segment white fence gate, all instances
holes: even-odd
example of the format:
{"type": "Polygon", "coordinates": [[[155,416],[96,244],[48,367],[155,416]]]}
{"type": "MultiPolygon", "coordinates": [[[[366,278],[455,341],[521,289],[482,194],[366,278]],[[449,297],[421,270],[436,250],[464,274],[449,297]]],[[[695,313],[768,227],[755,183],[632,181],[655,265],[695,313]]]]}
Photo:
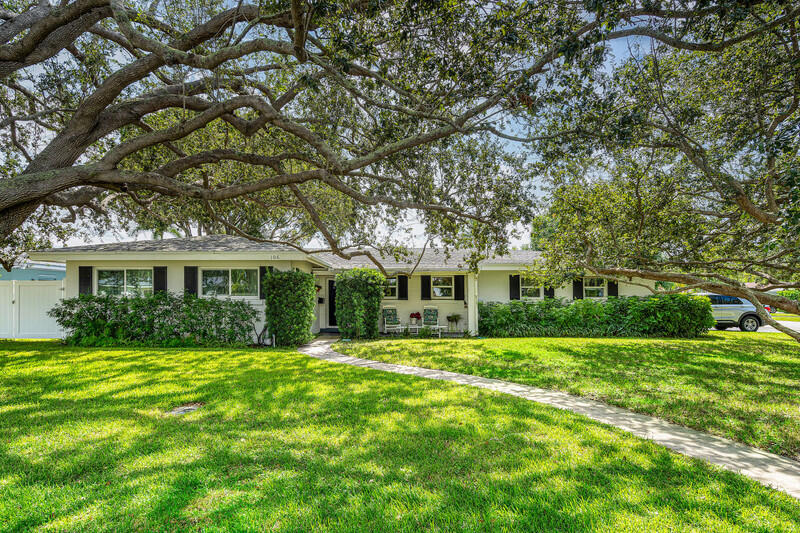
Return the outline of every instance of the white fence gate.
{"type": "Polygon", "coordinates": [[[63,298],[64,290],[64,285],[63,281],[0,281],[0,338],[57,338],[62,336],[62,332],[56,322],[46,314],[57,302],[63,298]]]}

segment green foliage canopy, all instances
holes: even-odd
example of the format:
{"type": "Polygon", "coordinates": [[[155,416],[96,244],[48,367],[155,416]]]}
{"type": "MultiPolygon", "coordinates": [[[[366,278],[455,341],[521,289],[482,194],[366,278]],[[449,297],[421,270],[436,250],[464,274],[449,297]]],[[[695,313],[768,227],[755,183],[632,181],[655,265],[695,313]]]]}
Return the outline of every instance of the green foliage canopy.
{"type": "MultiPolygon", "coordinates": [[[[544,252],[546,274],[556,283],[566,272],[588,272],[622,280],[636,277],[677,284],[676,291],[698,288],[748,299],[759,309],[766,303],[793,313],[800,313],[799,303],[767,291],[800,287],[800,227],[797,216],[800,116],[800,78],[796,11],[771,7],[762,4],[756,8],[777,17],[786,16],[786,22],[713,54],[656,45],[617,65],[610,75],[599,77],[589,97],[576,99],[572,106],[550,106],[547,129],[554,135],[530,145],[540,159],[547,201],[541,213],[549,238],[537,240],[544,252]],[[757,281],[757,289],[744,284],[757,281]]],[[[763,312],[761,319],[800,340],[798,333],[783,328],[763,312]]],[[[746,31],[756,31],[757,24],[743,19],[736,24],[746,31]]]]}
{"type": "Polygon", "coordinates": [[[0,255],[6,264],[25,249],[70,235],[64,224],[95,220],[97,231],[126,224],[166,232],[228,232],[302,247],[315,237],[340,256],[394,248],[403,243],[393,230],[421,218],[427,234],[450,245],[470,244],[485,254],[505,251],[514,225],[530,216],[529,166],[524,157],[509,155],[493,136],[516,141],[543,138],[550,109],[585,109],[606,69],[607,50],[622,39],[645,37],[678,49],[715,53],[773,28],[797,14],[776,0],[741,6],[738,2],[663,5],[629,0],[618,2],[322,2],[277,0],[253,4],[223,0],[211,2],[71,0],[52,5],[9,0],[3,6],[0,34],[0,165],[0,255]]]}

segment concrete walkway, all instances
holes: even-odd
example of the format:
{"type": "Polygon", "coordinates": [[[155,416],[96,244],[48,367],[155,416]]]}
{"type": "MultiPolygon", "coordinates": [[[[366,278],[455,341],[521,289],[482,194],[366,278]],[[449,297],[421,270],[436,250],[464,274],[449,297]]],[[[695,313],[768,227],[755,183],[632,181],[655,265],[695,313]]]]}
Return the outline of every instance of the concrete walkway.
{"type": "Polygon", "coordinates": [[[577,413],[597,421],[622,429],[636,436],[650,440],[682,454],[709,462],[741,474],[800,499],[800,463],[787,458],[651,417],[565,393],[498,380],[451,372],[381,362],[348,356],[335,351],[330,347],[335,338],[321,338],[300,348],[300,352],[319,359],[394,373],[411,375],[429,379],[442,380],[496,391],[577,413]]]}

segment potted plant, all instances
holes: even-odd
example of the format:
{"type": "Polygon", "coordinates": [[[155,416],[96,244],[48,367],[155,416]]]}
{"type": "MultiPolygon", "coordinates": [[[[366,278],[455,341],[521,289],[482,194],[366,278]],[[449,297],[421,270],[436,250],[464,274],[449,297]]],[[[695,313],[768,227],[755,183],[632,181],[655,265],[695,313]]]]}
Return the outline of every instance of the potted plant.
{"type": "Polygon", "coordinates": [[[456,327],[458,323],[461,319],[461,315],[457,313],[452,313],[454,314],[449,315],[446,317],[448,322],[449,328],[451,332],[456,330],[456,327]]]}
{"type": "Polygon", "coordinates": [[[418,312],[414,312],[410,314],[411,325],[416,325],[418,320],[422,318],[420,313],[418,312]]]}

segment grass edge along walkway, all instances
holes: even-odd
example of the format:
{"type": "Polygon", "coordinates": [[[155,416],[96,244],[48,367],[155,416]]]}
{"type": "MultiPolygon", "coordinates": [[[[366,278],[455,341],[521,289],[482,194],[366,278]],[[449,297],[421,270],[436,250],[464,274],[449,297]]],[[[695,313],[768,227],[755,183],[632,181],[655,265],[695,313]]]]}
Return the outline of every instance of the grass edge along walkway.
{"type": "Polygon", "coordinates": [[[440,370],[386,363],[344,355],[332,349],[336,338],[320,338],[300,348],[300,352],[318,359],[389,372],[458,383],[512,395],[582,415],[599,422],[613,426],[687,456],[703,460],[748,477],[762,484],[784,492],[800,500],[800,464],[794,460],[652,417],[565,393],[499,380],[440,370]]]}
{"type": "Polygon", "coordinates": [[[425,339],[391,339],[337,344],[333,347],[345,354],[385,362],[445,370],[513,382],[588,398],[681,425],[800,461],[800,345],[781,333],[716,332],[694,339],[594,338],[555,338],[549,337],[435,340],[425,339]]]}

